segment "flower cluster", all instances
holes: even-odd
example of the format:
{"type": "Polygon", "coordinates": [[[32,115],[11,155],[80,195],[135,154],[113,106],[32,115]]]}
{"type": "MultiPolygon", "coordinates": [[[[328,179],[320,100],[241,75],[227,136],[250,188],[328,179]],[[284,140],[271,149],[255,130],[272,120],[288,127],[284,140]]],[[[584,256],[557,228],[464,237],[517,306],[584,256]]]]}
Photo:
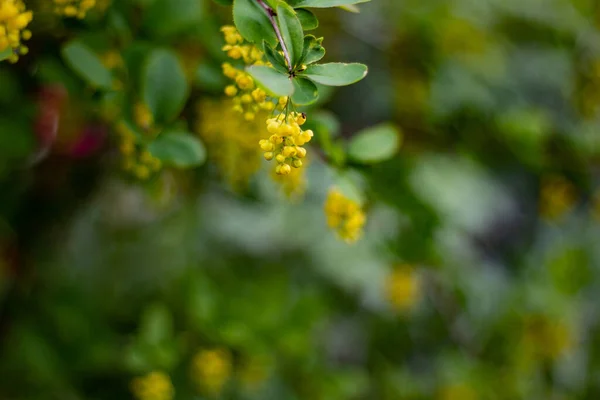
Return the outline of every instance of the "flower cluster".
{"type": "Polygon", "coordinates": [[[240,118],[231,108],[229,101],[201,101],[197,107],[197,113],[199,117],[195,125],[196,131],[209,149],[209,156],[233,190],[238,191],[245,189],[250,179],[259,169],[261,165],[260,158],[260,151],[256,144],[262,135],[263,125],[258,119],[247,122],[240,118]]]}
{"type": "Polygon", "coordinates": [[[32,21],[33,15],[32,11],[27,11],[23,0],[2,0],[0,3],[0,52],[5,52],[8,48],[12,49],[12,54],[7,58],[11,63],[15,63],[21,55],[27,54],[28,48],[22,44],[21,40],[28,40],[31,36],[31,32],[25,28],[32,21]]]}
{"type": "Polygon", "coordinates": [[[117,125],[117,130],[120,140],[119,149],[123,157],[123,169],[139,179],[144,180],[148,179],[152,174],[157,172],[161,169],[162,165],[161,161],[152,155],[148,150],[136,143],[136,136],[129,126],[122,122],[117,125]]]}
{"type": "MultiPolygon", "coordinates": [[[[254,120],[257,114],[262,110],[269,112],[275,110],[275,104],[265,91],[256,86],[251,76],[242,70],[235,67],[230,63],[224,63],[222,67],[224,75],[234,82],[225,88],[225,94],[233,99],[234,106],[234,110],[242,114],[245,120],[250,121],[254,120]]],[[[265,65],[263,58],[263,52],[259,50],[256,46],[248,44],[244,44],[244,40],[233,26],[225,26],[221,28],[227,44],[222,48],[232,60],[242,60],[245,65],[265,65]]]]}
{"type": "Polygon", "coordinates": [[[86,15],[89,10],[93,8],[96,4],[96,0],[53,0],[55,5],[55,10],[57,14],[63,15],[67,17],[75,17],[79,19],[83,19],[86,15]]]}
{"type": "Polygon", "coordinates": [[[154,371],[145,376],[134,379],[131,384],[131,389],[133,393],[138,400],[171,400],[174,396],[174,388],[168,375],[162,372],[154,371]]]}
{"type": "Polygon", "coordinates": [[[358,203],[346,197],[337,189],[335,188],[330,191],[326,200],[324,208],[328,226],[336,231],[339,237],[348,242],[354,242],[361,236],[363,226],[366,220],[365,214],[358,203]]]}
{"type": "Polygon", "coordinates": [[[200,350],[194,357],[192,363],[192,375],[198,384],[201,390],[213,394],[219,394],[230,377],[232,372],[232,362],[231,355],[226,349],[214,349],[212,350],[200,350]]]}
{"type": "Polygon", "coordinates": [[[420,292],[420,287],[418,279],[412,267],[408,266],[401,266],[393,271],[388,278],[385,283],[386,296],[389,302],[396,311],[405,311],[412,308],[418,300],[420,292]]]}
{"type": "Polygon", "coordinates": [[[290,175],[292,168],[300,168],[303,164],[302,159],[306,158],[306,149],[302,146],[310,141],[313,136],[312,130],[302,130],[301,127],[306,121],[306,116],[302,113],[291,112],[287,115],[283,113],[266,121],[267,125],[267,130],[271,135],[268,139],[264,139],[259,141],[260,148],[264,151],[264,158],[268,161],[275,159],[277,163],[275,172],[280,175],[290,175]]]}

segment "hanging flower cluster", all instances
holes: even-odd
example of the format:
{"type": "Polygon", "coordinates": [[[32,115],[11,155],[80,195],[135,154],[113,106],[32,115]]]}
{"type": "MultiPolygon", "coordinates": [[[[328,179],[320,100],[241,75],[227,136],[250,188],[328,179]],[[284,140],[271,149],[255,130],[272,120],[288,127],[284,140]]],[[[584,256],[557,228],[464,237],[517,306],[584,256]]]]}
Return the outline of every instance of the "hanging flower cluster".
{"type": "Polygon", "coordinates": [[[300,168],[303,164],[302,159],[306,158],[306,149],[302,146],[310,141],[313,136],[313,130],[302,130],[301,127],[306,121],[306,115],[301,113],[292,112],[286,115],[283,113],[266,121],[267,125],[267,131],[272,135],[267,139],[259,140],[259,144],[264,153],[264,158],[268,161],[275,159],[277,163],[275,172],[280,175],[290,175],[292,168],[300,168]]]}
{"type": "MultiPolygon", "coordinates": [[[[262,110],[271,112],[275,109],[275,104],[265,91],[257,87],[254,81],[250,75],[244,71],[235,67],[230,63],[222,63],[223,74],[234,82],[225,88],[225,94],[233,99],[234,104],[233,109],[243,115],[244,119],[248,121],[253,121],[256,117],[257,113],[262,110]]],[[[242,37],[233,26],[225,26],[221,29],[224,35],[226,44],[223,49],[231,59],[242,61],[246,66],[251,65],[263,65],[267,64],[263,60],[263,52],[259,50],[256,46],[245,43],[242,37]]]]}
{"type": "Polygon", "coordinates": [[[20,55],[28,54],[28,48],[22,44],[22,40],[27,40],[31,38],[31,31],[25,29],[33,19],[33,12],[27,10],[23,0],[0,0],[0,52],[3,52],[10,48],[12,53],[8,58],[9,62],[13,63],[17,62],[20,55]]]}

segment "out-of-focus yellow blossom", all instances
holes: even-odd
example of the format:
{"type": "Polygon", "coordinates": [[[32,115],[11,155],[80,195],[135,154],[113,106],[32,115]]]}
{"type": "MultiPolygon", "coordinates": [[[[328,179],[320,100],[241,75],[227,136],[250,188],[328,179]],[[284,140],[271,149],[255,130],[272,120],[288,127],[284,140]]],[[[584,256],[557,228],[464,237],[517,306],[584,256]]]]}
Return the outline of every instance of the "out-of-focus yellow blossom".
{"type": "Polygon", "coordinates": [[[101,60],[104,66],[110,69],[116,69],[121,68],[124,64],[123,59],[121,55],[118,51],[111,50],[106,52],[101,56],[101,60]]]}
{"type": "Polygon", "coordinates": [[[339,237],[350,243],[358,240],[362,233],[363,226],[366,220],[366,216],[361,207],[357,202],[344,196],[342,192],[334,187],[329,193],[324,206],[328,226],[336,231],[339,237]]]}
{"type": "Polygon", "coordinates": [[[33,12],[27,10],[23,0],[0,0],[0,53],[8,49],[12,49],[12,53],[8,58],[9,62],[14,63],[18,61],[19,56],[28,53],[28,48],[22,44],[22,40],[29,40],[32,32],[26,29],[33,18],[33,12]]]}
{"type": "Polygon", "coordinates": [[[194,357],[192,363],[192,377],[198,385],[201,391],[214,395],[220,393],[232,374],[232,358],[230,353],[225,349],[213,349],[211,350],[200,350],[194,357]]]}
{"type": "Polygon", "coordinates": [[[564,321],[553,319],[547,316],[537,315],[530,315],[525,318],[523,335],[521,343],[523,347],[522,352],[525,357],[530,357],[534,359],[551,360],[556,359],[574,346],[575,342],[572,328],[564,321]]]}
{"type": "Polygon", "coordinates": [[[151,154],[146,148],[137,144],[135,134],[125,123],[121,122],[116,127],[119,139],[119,149],[123,159],[122,166],[124,170],[140,180],[145,180],[151,177],[151,176],[162,169],[162,162],[151,154]]]}
{"type": "Polygon", "coordinates": [[[245,359],[237,372],[237,378],[244,388],[250,391],[258,389],[267,379],[269,375],[269,370],[271,366],[271,362],[267,357],[261,356],[255,356],[245,359]]]}
{"type": "Polygon", "coordinates": [[[96,4],[96,0],[53,0],[55,5],[55,12],[61,15],[68,17],[74,17],[79,19],[83,19],[86,15],[89,10],[93,8],[96,4]]]}
{"type": "Polygon", "coordinates": [[[306,149],[302,146],[310,141],[313,136],[312,130],[302,130],[300,126],[305,123],[306,119],[305,115],[300,113],[290,112],[287,116],[283,113],[266,121],[267,125],[267,130],[270,135],[269,139],[263,139],[259,141],[259,146],[264,152],[264,158],[268,161],[275,159],[277,165],[275,169],[276,174],[281,175],[290,175],[292,168],[300,168],[303,164],[303,160],[306,156],[306,149]]]}
{"type": "Polygon", "coordinates": [[[154,122],[154,118],[151,111],[148,106],[144,103],[136,103],[134,107],[133,114],[136,125],[145,131],[149,131],[151,129],[154,122]]]}
{"type": "Polygon", "coordinates": [[[540,212],[543,217],[551,220],[555,220],[559,218],[569,211],[573,206],[577,199],[575,186],[571,182],[560,176],[550,176],[543,179],[542,182],[539,202],[540,212]]]}
{"type": "Polygon", "coordinates": [[[408,265],[402,265],[402,266],[395,268],[393,272],[389,275],[385,283],[385,287],[386,297],[395,310],[400,311],[405,311],[411,309],[417,302],[420,296],[420,282],[413,268],[408,265]]]}
{"type": "Polygon", "coordinates": [[[131,383],[131,389],[136,399],[141,400],[171,400],[174,396],[174,388],[168,375],[162,372],[154,371],[142,377],[135,378],[131,383]]]}
{"type": "MultiPolygon", "coordinates": [[[[203,101],[196,106],[199,117],[195,128],[196,132],[200,135],[207,147],[209,156],[218,167],[221,173],[232,188],[237,191],[243,190],[247,185],[250,178],[259,170],[261,165],[260,150],[256,145],[262,134],[264,124],[258,119],[249,122],[245,121],[232,109],[229,101],[203,101]]],[[[264,112],[259,115],[266,117],[264,112]]]]}
{"type": "Polygon", "coordinates": [[[437,395],[438,400],[476,400],[479,398],[475,390],[471,387],[465,383],[458,383],[445,386],[440,390],[438,396],[437,395]]]}

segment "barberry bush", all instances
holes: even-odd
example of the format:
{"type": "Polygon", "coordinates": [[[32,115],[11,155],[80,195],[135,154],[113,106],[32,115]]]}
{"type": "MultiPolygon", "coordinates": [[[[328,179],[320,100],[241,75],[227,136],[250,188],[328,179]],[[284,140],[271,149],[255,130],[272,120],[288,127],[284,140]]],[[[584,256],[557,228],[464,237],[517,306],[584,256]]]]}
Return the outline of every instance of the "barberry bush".
{"type": "Polygon", "coordinates": [[[600,286],[599,220],[600,8],[594,1],[437,0],[0,0],[0,399],[103,399],[378,400],[595,399],[600,397],[600,309],[595,298],[600,286]]]}

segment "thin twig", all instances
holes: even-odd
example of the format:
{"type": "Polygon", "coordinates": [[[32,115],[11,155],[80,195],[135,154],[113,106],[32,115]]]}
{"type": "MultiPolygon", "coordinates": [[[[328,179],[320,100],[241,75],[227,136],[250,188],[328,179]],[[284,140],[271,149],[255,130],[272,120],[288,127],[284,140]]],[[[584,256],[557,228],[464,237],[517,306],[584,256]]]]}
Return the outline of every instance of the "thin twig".
{"type": "Polygon", "coordinates": [[[274,30],[278,40],[280,42],[285,59],[288,65],[288,69],[291,75],[292,71],[293,73],[293,68],[288,50],[284,42],[277,22],[274,18],[276,14],[274,10],[262,0],[256,0],[259,4],[265,11],[274,30]]]}

